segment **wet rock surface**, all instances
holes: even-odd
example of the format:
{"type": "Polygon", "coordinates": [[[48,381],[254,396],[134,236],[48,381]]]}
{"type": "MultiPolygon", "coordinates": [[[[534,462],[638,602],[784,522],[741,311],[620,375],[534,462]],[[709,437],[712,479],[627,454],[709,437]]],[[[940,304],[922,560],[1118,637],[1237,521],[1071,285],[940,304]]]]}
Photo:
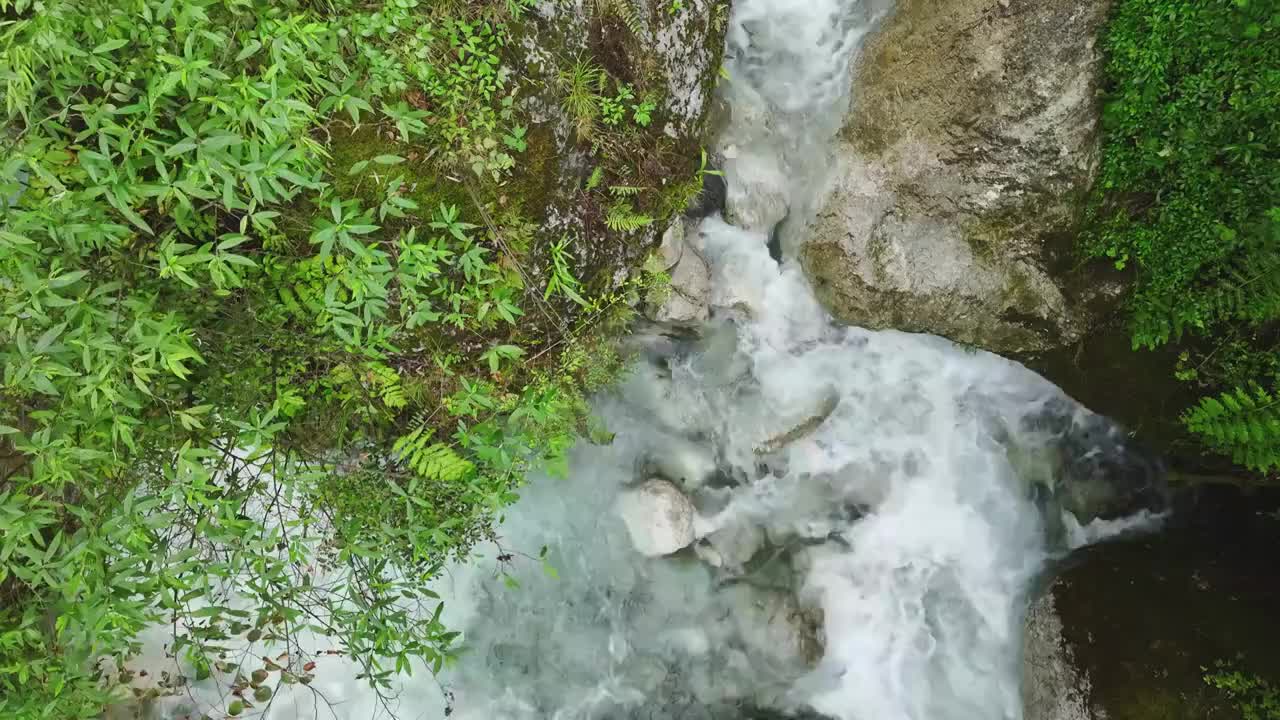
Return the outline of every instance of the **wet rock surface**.
{"type": "Polygon", "coordinates": [[[711,271],[707,261],[687,238],[686,222],[679,218],[662,236],[658,254],[661,266],[657,269],[667,274],[670,279],[669,285],[651,292],[648,299],[650,307],[648,317],[657,322],[688,323],[706,321],[709,316],[709,306],[711,271]]]}
{"type": "Polygon", "coordinates": [[[662,479],[650,479],[637,488],[624,492],[619,498],[616,509],[624,522],[637,551],[644,555],[653,557],[671,554],[690,545],[695,540],[694,521],[696,512],[692,503],[674,484],[662,479]]]}
{"type": "Polygon", "coordinates": [[[1024,720],[1096,720],[1090,705],[1091,684],[1087,672],[1079,667],[1071,647],[1064,638],[1061,618],[1056,607],[1054,594],[1051,589],[1033,604],[1028,613],[1024,628],[1023,697],[1025,712],[1024,720]]]}
{"type": "Polygon", "coordinates": [[[592,288],[617,286],[638,269],[647,252],[658,244],[668,218],[652,211],[651,223],[627,232],[614,232],[602,222],[606,209],[583,188],[592,171],[613,162],[634,171],[633,182],[654,198],[689,180],[698,151],[707,142],[713,95],[722,54],[728,6],[723,0],[684,0],[677,14],[652,5],[624,23],[611,2],[536,0],[514,29],[512,66],[520,69],[522,95],[517,102],[530,119],[527,148],[504,197],[525,202],[542,232],[553,238],[570,235],[572,255],[590,271],[578,278],[592,288]],[[563,81],[580,62],[606,71],[614,82],[648,89],[645,99],[655,102],[652,125],[630,127],[642,139],[629,141],[637,157],[623,156],[615,146],[602,153],[580,135],[580,121],[564,109],[563,81]]]}
{"type": "Polygon", "coordinates": [[[857,64],[851,112],[837,149],[839,163],[829,200],[815,221],[800,258],[824,304],[842,321],[864,326],[930,332],[999,352],[1041,350],[1069,343],[1083,335],[1123,286],[1104,266],[1075,269],[1071,251],[1083,197],[1095,176],[1098,152],[1097,59],[1096,37],[1106,16],[1106,0],[1054,3],[1031,0],[904,0],[881,26],[857,64]]]}

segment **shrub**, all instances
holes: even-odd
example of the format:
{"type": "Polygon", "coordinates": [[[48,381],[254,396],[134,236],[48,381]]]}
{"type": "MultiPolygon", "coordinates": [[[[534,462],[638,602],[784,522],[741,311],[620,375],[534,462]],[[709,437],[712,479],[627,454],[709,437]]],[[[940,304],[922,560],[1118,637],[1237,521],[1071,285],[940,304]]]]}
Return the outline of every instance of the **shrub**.
{"type": "MultiPolygon", "coordinates": [[[[1256,396],[1257,390],[1235,390],[1252,384],[1271,385],[1271,377],[1241,377],[1238,368],[1274,366],[1275,340],[1268,324],[1280,317],[1280,119],[1274,109],[1280,106],[1280,5],[1274,0],[1118,0],[1103,42],[1106,53],[1103,155],[1099,179],[1090,204],[1090,226],[1084,245],[1088,254],[1113,258],[1118,267],[1134,266],[1136,279],[1131,301],[1133,346],[1151,348],[1192,335],[1216,346],[1180,376],[1214,389],[1233,388],[1223,397],[1256,396]]],[[[1212,399],[1186,415],[1189,427],[1207,439],[1212,447],[1249,460],[1251,467],[1269,468],[1280,455],[1280,434],[1266,439],[1249,430],[1249,449],[1243,448],[1244,429],[1226,431],[1212,399]]]]}
{"type": "MultiPolygon", "coordinates": [[[[331,635],[378,689],[416,660],[438,670],[456,637],[439,624],[439,604],[423,583],[482,538],[532,463],[561,461],[605,361],[583,368],[572,331],[527,354],[521,305],[542,299],[542,288],[527,288],[496,228],[450,203],[418,203],[409,191],[417,182],[402,148],[418,148],[478,186],[505,176],[524,144],[499,56],[507,35],[502,20],[523,9],[521,0],[420,5],[418,0],[0,0],[0,84],[7,122],[0,181],[0,717],[96,717],[108,695],[98,658],[126,659],[141,627],[160,621],[175,628],[171,646],[198,678],[237,671],[223,657],[229,644],[267,645],[309,630],[331,635]],[[332,140],[357,123],[390,140],[349,167],[331,168],[332,140]]],[[[569,253],[560,253],[553,273],[564,294],[578,287],[569,253]]],[[[288,666],[259,668],[305,680],[308,658],[290,657],[288,666]]],[[[597,299],[581,316],[586,325],[619,303],[597,299]]]]}

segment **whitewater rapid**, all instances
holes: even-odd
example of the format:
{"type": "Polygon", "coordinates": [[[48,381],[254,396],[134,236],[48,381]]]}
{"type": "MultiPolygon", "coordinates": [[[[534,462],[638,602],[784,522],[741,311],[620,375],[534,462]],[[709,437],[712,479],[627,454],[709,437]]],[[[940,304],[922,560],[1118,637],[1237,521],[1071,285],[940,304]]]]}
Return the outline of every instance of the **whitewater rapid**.
{"type": "Polygon", "coordinates": [[[688,222],[692,246],[712,267],[712,320],[699,327],[642,327],[630,344],[639,350],[628,377],[594,402],[594,411],[616,435],[608,446],[582,444],[572,452],[569,478],[533,477],[499,529],[500,545],[479,547],[477,559],[451,569],[435,587],[445,600],[444,622],[464,634],[458,662],[435,678],[421,668],[389,702],[374,697],[342,657],[324,657],[311,688],[282,689],[266,713],[274,720],[302,717],[494,720],[657,720],[822,717],[838,720],[1021,720],[1021,627],[1031,591],[1051,559],[1135,522],[1120,520],[1147,500],[1159,470],[1129,447],[1124,433],[1021,365],[933,337],[837,326],[817,303],[791,252],[823,195],[831,169],[830,145],[849,107],[850,65],[863,39],[889,8],[873,0],[735,0],[729,32],[723,97],[732,114],[716,146],[724,165],[731,224],[718,215],[688,222]],[[619,515],[619,496],[652,477],[672,482],[696,509],[694,547],[664,558],[642,555],[619,515]],[[783,259],[775,262],[766,245],[772,232],[782,233],[783,259]]]}

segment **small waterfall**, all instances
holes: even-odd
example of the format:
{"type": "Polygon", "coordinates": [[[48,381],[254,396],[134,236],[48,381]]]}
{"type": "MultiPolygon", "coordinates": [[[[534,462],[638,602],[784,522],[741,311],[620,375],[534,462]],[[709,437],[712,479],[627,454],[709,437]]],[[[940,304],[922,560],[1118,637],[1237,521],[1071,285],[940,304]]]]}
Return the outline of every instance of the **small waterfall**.
{"type": "Polygon", "coordinates": [[[464,653],[434,680],[424,671],[404,681],[399,697],[386,706],[341,667],[325,668],[310,688],[277,697],[269,717],[369,718],[388,709],[402,717],[474,720],[703,720],[794,717],[845,720],[1020,720],[1021,625],[1031,590],[1050,558],[1139,522],[1122,520],[1160,503],[1161,468],[1129,445],[1127,435],[1019,364],[933,337],[836,326],[820,308],[786,246],[800,236],[827,180],[830,144],[847,111],[851,60],[885,7],[876,0],[736,0],[731,24],[726,99],[733,115],[718,146],[725,159],[731,224],[717,216],[702,219],[694,241],[713,269],[712,320],[692,334],[655,326],[637,330],[638,360],[622,386],[596,400],[596,411],[617,436],[610,445],[577,447],[568,479],[533,478],[500,530],[502,547],[448,573],[439,583],[447,625],[464,633],[464,653]],[[627,504],[657,488],[675,495],[658,520],[693,544],[666,557],[644,555],[646,529],[627,504]],[[786,218],[782,263],[769,256],[769,233],[786,218]]]}

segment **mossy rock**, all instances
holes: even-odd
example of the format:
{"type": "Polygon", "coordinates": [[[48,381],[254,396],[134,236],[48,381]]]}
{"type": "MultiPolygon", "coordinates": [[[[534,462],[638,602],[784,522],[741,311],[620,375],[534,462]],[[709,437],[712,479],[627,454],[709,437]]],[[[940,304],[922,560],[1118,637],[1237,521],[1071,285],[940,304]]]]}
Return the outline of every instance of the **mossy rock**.
{"type": "Polygon", "coordinates": [[[852,109],[838,140],[840,167],[831,197],[812,224],[811,241],[825,250],[802,250],[803,266],[816,283],[830,288],[820,298],[836,317],[851,324],[933,333],[997,352],[1043,351],[1076,342],[1113,309],[1125,282],[1102,263],[1081,267],[1072,249],[1097,166],[1099,117],[1095,42],[1106,16],[1107,0],[1078,3],[1039,3],[1028,0],[902,0],[870,38],[855,68],[852,109]]]}

